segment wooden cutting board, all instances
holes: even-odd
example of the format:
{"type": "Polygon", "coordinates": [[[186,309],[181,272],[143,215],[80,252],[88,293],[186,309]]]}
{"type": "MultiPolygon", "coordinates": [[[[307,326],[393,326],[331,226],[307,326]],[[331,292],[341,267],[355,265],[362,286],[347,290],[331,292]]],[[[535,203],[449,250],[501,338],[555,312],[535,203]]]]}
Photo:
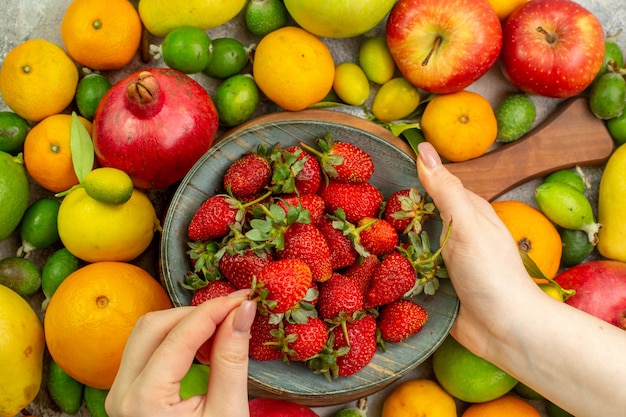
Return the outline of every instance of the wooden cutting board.
{"type": "MultiPolygon", "coordinates": [[[[546,120],[522,138],[514,142],[502,145],[480,157],[469,161],[446,164],[447,168],[462,180],[465,187],[490,201],[531,179],[543,176],[556,170],[581,166],[599,165],[605,163],[614,149],[614,143],[603,121],[595,117],[589,109],[587,99],[583,97],[576,97],[563,102],[546,120]]],[[[280,120],[319,120],[344,124],[370,132],[390,142],[415,158],[415,154],[406,142],[393,135],[384,127],[362,118],[338,111],[318,110],[294,112],[281,112],[268,114],[252,120],[228,132],[225,136],[258,124],[280,120]]]]}

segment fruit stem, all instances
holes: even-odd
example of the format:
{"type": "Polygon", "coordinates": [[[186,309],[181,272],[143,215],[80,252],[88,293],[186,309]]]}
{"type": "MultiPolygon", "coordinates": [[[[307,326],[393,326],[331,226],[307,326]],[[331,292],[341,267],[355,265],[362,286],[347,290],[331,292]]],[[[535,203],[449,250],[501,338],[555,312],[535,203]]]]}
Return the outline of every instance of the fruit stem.
{"type": "Polygon", "coordinates": [[[443,40],[441,36],[437,36],[437,37],[434,42],[433,46],[426,57],[422,62],[421,66],[427,66],[429,63],[429,61],[441,44],[443,40]]]}
{"type": "Polygon", "coordinates": [[[543,27],[539,26],[536,30],[540,33],[544,35],[546,39],[549,44],[553,44],[556,42],[557,38],[557,36],[553,33],[546,31],[543,27]]]}

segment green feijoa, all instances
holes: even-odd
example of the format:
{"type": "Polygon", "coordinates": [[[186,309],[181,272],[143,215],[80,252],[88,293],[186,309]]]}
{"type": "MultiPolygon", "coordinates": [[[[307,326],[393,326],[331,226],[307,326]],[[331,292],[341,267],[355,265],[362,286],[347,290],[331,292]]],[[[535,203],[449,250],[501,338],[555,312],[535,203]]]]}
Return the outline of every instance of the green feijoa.
{"type": "Polygon", "coordinates": [[[585,195],[566,183],[558,182],[541,183],[535,190],[535,199],[541,211],[553,222],[557,225],[567,229],[577,230],[581,230],[585,232],[590,242],[596,245],[597,241],[597,233],[600,227],[600,223],[596,223],[590,202],[585,195]]]}
{"type": "Polygon", "coordinates": [[[578,171],[567,169],[563,169],[554,172],[548,175],[542,182],[560,182],[565,183],[571,186],[579,191],[579,192],[584,193],[587,187],[586,185],[585,178],[578,171]]]}
{"type": "Polygon", "coordinates": [[[21,154],[14,156],[6,152],[0,151],[0,242],[12,234],[18,226],[28,206],[30,191],[29,181],[21,154]]]}
{"type": "Polygon", "coordinates": [[[165,64],[171,68],[189,74],[198,73],[205,69],[211,59],[212,49],[212,42],[208,34],[204,31],[198,28],[189,26],[182,26],[174,29],[166,35],[161,45],[161,53],[165,64]]]}
{"type": "Polygon", "coordinates": [[[109,417],[106,411],[105,406],[105,401],[108,394],[108,390],[103,389],[99,389],[85,385],[83,393],[83,398],[85,402],[86,407],[88,411],[92,417],[109,417]]]}
{"type": "Polygon", "coordinates": [[[61,204],[59,200],[46,197],[33,202],[26,210],[19,226],[19,230],[22,241],[22,245],[18,251],[18,255],[26,255],[30,252],[36,249],[44,249],[59,241],[59,237],[57,220],[59,209],[61,204]]]}
{"type": "Polygon", "coordinates": [[[30,124],[20,116],[13,112],[7,111],[0,111],[0,151],[15,155],[21,151],[26,137],[30,129],[30,124]]]}
{"type": "Polygon", "coordinates": [[[626,112],[622,112],[620,116],[610,119],[606,121],[607,128],[610,134],[614,141],[618,146],[626,143],[626,112]]]}
{"type": "Polygon", "coordinates": [[[366,413],[365,410],[357,407],[347,407],[337,411],[332,417],[366,417],[366,413]]]}
{"type": "Polygon", "coordinates": [[[589,240],[586,233],[581,230],[575,230],[559,228],[559,232],[562,243],[562,249],[561,264],[566,267],[570,267],[581,263],[590,255],[594,248],[594,245],[589,240]]]}
{"type": "Polygon", "coordinates": [[[180,382],[180,390],[179,388],[180,395],[183,400],[190,398],[197,395],[205,395],[208,389],[208,381],[210,369],[208,365],[194,363],[180,382]]]}
{"type": "Polygon", "coordinates": [[[530,130],[536,118],[536,108],[532,99],[526,94],[512,94],[504,98],[497,107],[495,111],[498,132],[497,137],[498,141],[503,142],[511,142],[517,140],[530,130]]]}
{"type": "Polygon", "coordinates": [[[225,79],[240,72],[245,68],[249,61],[249,53],[245,46],[237,39],[226,37],[214,39],[212,42],[212,51],[209,62],[203,71],[203,73],[212,78],[225,79]]]}
{"type": "Polygon", "coordinates": [[[105,93],[112,87],[111,82],[105,77],[97,73],[91,73],[82,78],[79,82],[77,86],[75,97],[76,104],[79,112],[83,117],[89,120],[92,120],[95,114],[97,107],[105,93]]]}
{"type": "Polygon", "coordinates": [[[231,127],[238,125],[248,120],[254,113],[258,107],[260,98],[258,88],[252,76],[248,74],[237,74],[228,78],[221,83],[216,90],[213,99],[215,105],[218,113],[220,124],[231,127]]]}
{"type": "Polygon", "coordinates": [[[67,374],[55,361],[51,361],[49,367],[47,378],[47,386],[50,396],[54,402],[60,409],[64,413],[73,415],[78,413],[81,407],[83,399],[84,385],[67,374]]]}
{"type": "Polygon", "coordinates": [[[61,248],[53,253],[45,262],[41,274],[41,287],[43,292],[46,297],[42,304],[42,311],[46,309],[50,299],[60,284],[72,273],[80,267],[80,260],[67,249],[65,248],[61,248]]]}
{"type": "Polygon", "coordinates": [[[282,0],[250,0],[246,6],[244,13],[246,26],[251,33],[257,36],[263,36],[286,25],[288,20],[288,12],[282,0]]]}
{"type": "Polygon", "coordinates": [[[605,40],[605,51],[602,65],[595,78],[593,82],[597,81],[601,76],[607,73],[612,70],[616,70],[622,68],[624,64],[624,59],[622,50],[617,41],[617,35],[610,35],[605,40]]]}
{"type": "Polygon", "coordinates": [[[17,293],[23,297],[26,297],[35,294],[41,286],[41,272],[35,263],[28,259],[16,256],[12,256],[0,260],[0,285],[4,285],[17,293]]]}
{"type": "Polygon", "coordinates": [[[593,114],[600,119],[605,120],[617,117],[621,115],[626,104],[626,81],[621,74],[614,72],[610,72],[601,76],[592,86],[589,95],[589,105],[593,114]]]}
{"type": "Polygon", "coordinates": [[[568,412],[557,405],[549,401],[546,401],[545,405],[545,409],[548,417],[574,417],[573,415],[568,412]]]}

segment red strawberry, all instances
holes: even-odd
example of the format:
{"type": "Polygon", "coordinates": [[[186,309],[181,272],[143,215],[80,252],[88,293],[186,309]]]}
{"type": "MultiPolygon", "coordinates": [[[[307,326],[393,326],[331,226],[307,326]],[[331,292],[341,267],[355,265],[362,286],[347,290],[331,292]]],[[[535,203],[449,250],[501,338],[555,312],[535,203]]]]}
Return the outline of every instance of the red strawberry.
{"type": "Polygon", "coordinates": [[[348,319],[352,317],[354,313],[361,311],[363,307],[363,295],[356,281],[346,277],[338,273],[333,273],[331,279],[325,282],[320,285],[317,309],[320,317],[324,319],[335,319],[337,318],[348,319]]]}
{"type": "Polygon", "coordinates": [[[236,198],[244,198],[261,192],[270,182],[272,175],[272,170],[269,161],[263,156],[258,153],[249,153],[234,161],[227,169],[223,178],[223,183],[224,189],[236,198]]]}
{"type": "Polygon", "coordinates": [[[294,361],[304,361],[319,353],[325,346],[328,339],[328,329],[325,323],[319,318],[312,318],[310,317],[306,323],[287,323],[284,327],[284,338],[283,343],[284,359],[294,361]]]}
{"type": "Polygon", "coordinates": [[[268,361],[280,359],[282,355],[275,341],[275,337],[271,334],[278,329],[280,325],[276,324],[270,323],[270,316],[265,316],[257,313],[250,330],[249,355],[252,359],[260,361],[268,361]]]}
{"type": "Polygon", "coordinates": [[[409,299],[401,299],[385,305],[381,308],[377,323],[381,338],[385,341],[390,342],[399,342],[417,333],[421,330],[428,319],[428,313],[422,306],[409,299]]]}
{"type": "Polygon", "coordinates": [[[298,195],[292,194],[282,196],[277,200],[277,204],[287,212],[289,206],[292,206],[303,209],[308,210],[310,214],[311,223],[318,225],[325,213],[325,204],[323,199],[318,194],[302,194],[298,195]]]}
{"type": "Polygon", "coordinates": [[[324,217],[318,222],[318,227],[327,241],[328,246],[330,250],[331,264],[334,271],[350,266],[356,262],[358,255],[350,239],[340,230],[335,228],[332,221],[324,217]]]}
{"type": "Polygon", "coordinates": [[[368,182],[374,171],[374,164],[370,155],[362,149],[355,145],[347,142],[335,141],[332,134],[328,134],[323,137],[318,138],[316,141],[317,146],[321,149],[321,152],[314,149],[303,143],[300,144],[307,150],[315,155],[319,160],[322,170],[330,179],[345,182],[368,182]]]}
{"type": "Polygon", "coordinates": [[[250,400],[249,401],[249,409],[250,417],[319,417],[319,415],[309,408],[305,406],[289,401],[280,399],[268,398],[255,398],[250,400]]]}
{"type": "Polygon", "coordinates": [[[398,234],[392,225],[386,220],[368,217],[364,217],[357,224],[357,228],[359,236],[359,241],[362,246],[368,253],[380,256],[388,254],[394,251],[399,242],[399,238],[398,234]]]}
{"type": "Polygon", "coordinates": [[[239,223],[243,220],[243,213],[241,209],[241,205],[236,199],[224,194],[219,194],[211,197],[204,201],[195,213],[188,227],[188,236],[191,241],[204,241],[218,239],[227,235],[230,231],[230,226],[239,223]]]}
{"type": "Polygon", "coordinates": [[[296,146],[288,146],[284,150],[293,154],[298,153],[297,160],[304,162],[301,168],[295,178],[295,187],[298,194],[313,194],[317,192],[321,184],[322,180],[321,169],[317,159],[300,147],[296,146]]]}
{"type": "Polygon", "coordinates": [[[427,219],[433,216],[435,207],[433,203],[426,202],[426,195],[422,193],[416,188],[399,190],[395,192],[387,199],[383,213],[383,219],[391,223],[398,233],[407,233],[411,230],[418,234],[422,231],[422,226],[427,219]]]}
{"type": "Polygon", "coordinates": [[[348,353],[337,357],[336,362],[338,369],[338,376],[342,377],[351,375],[359,371],[369,364],[377,351],[376,326],[376,321],[374,317],[370,315],[366,315],[358,320],[346,323],[346,327],[348,338],[347,340],[341,326],[336,327],[331,331],[334,335],[334,350],[349,347],[348,353]]]}
{"type": "Polygon", "coordinates": [[[380,306],[394,301],[400,298],[412,289],[416,282],[416,274],[411,262],[407,259],[398,251],[394,251],[383,259],[375,272],[369,289],[366,295],[365,304],[366,309],[380,306]]]}
{"type": "Polygon", "coordinates": [[[369,288],[375,272],[380,264],[380,261],[378,257],[374,255],[369,255],[358,262],[352,265],[343,272],[343,275],[356,282],[364,296],[364,298],[369,288]]]}
{"type": "Polygon", "coordinates": [[[353,183],[345,183],[331,180],[326,184],[322,184],[318,193],[325,202],[325,209],[327,213],[334,214],[340,208],[344,211],[346,219],[350,222],[356,224],[362,217],[377,217],[383,201],[383,197],[379,190],[369,182],[353,183]]]}
{"type": "Polygon", "coordinates": [[[226,279],[237,289],[244,289],[251,288],[253,277],[259,273],[262,268],[274,260],[274,256],[271,252],[264,250],[255,251],[249,248],[245,248],[242,252],[226,251],[218,261],[219,268],[226,279]]]}
{"type": "Polygon", "coordinates": [[[311,269],[304,261],[297,259],[282,259],[270,263],[262,268],[257,277],[257,283],[254,289],[260,297],[260,307],[262,312],[279,314],[277,313],[283,313],[291,309],[303,299],[311,285],[312,279],[311,269]]]}
{"type": "Polygon", "coordinates": [[[190,305],[196,306],[202,303],[211,299],[227,295],[237,290],[236,288],[228,282],[224,280],[217,280],[210,282],[205,286],[195,291],[190,301],[190,305]]]}
{"type": "Polygon", "coordinates": [[[283,249],[276,252],[277,259],[298,259],[303,261],[310,267],[314,282],[323,282],[331,278],[332,272],[332,267],[330,257],[330,251],[327,243],[324,237],[318,228],[314,225],[310,223],[293,223],[287,229],[284,234],[284,245],[283,249]]]}

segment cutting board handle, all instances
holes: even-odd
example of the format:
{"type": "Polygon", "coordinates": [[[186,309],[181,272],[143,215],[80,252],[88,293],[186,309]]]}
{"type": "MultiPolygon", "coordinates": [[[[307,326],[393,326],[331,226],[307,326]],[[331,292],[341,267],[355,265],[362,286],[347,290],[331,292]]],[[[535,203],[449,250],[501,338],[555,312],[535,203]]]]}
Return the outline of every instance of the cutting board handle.
{"type": "Polygon", "coordinates": [[[587,98],[576,97],[563,102],[551,116],[521,139],[502,146],[476,159],[455,163],[447,163],[446,167],[463,181],[465,187],[491,201],[515,187],[531,179],[543,176],[557,170],[581,166],[598,165],[606,162],[614,149],[614,142],[603,121],[595,117],[589,109],[587,98]]]}

